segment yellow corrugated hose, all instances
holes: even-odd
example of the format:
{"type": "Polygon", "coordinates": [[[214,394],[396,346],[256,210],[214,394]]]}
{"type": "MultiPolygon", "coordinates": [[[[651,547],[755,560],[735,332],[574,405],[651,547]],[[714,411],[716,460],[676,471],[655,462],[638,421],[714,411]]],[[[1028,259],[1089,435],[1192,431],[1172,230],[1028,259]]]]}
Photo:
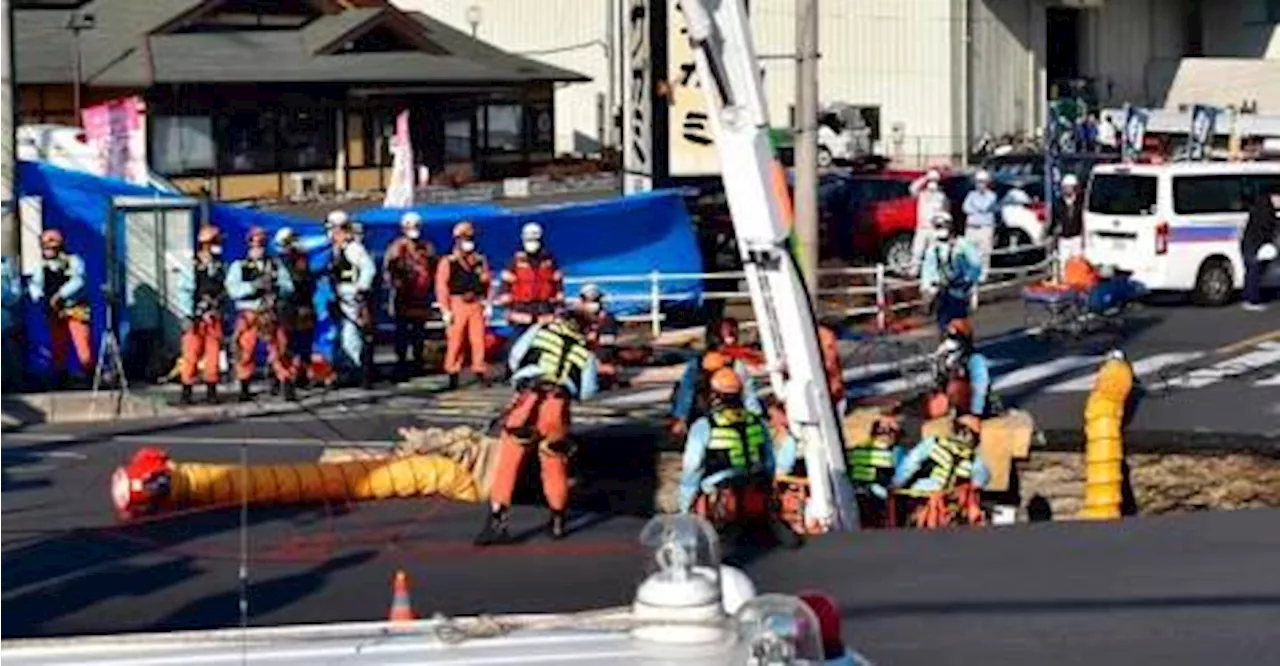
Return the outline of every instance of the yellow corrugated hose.
{"type": "Polygon", "coordinates": [[[1105,361],[1099,371],[1094,388],[1087,401],[1085,412],[1086,449],[1085,453],[1086,473],[1084,506],[1080,515],[1082,519],[1103,520],[1116,519],[1121,517],[1123,445],[1121,433],[1125,407],[1134,382],[1132,367],[1125,358],[1117,353],[1105,361]]]}
{"type": "Polygon", "coordinates": [[[357,460],[335,463],[309,463],[240,467],[236,465],[201,463],[177,463],[173,465],[170,500],[179,507],[240,502],[242,495],[242,480],[246,482],[248,502],[255,504],[288,504],[335,501],[360,501],[435,495],[460,501],[477,502],[481,499],[474,478],[455,461],[436,455],[419,455],[382,460],[357,460]]]}

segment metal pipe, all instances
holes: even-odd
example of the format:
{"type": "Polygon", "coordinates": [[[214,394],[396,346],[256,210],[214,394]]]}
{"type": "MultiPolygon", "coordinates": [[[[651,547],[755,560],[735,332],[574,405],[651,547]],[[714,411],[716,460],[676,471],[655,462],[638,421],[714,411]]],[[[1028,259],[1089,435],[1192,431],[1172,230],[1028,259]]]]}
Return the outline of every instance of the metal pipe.
{"type": "Polygon", "coordinates": [[[818,252],[817,193],[818,185],[817,142],[818,90],[818,0],[799,0],[796,17],[797,82],[796,97],[795,179],[794,194],[795,220],[794,234],[799,246],[798,259],[801,274],[816,308],[818,252]]]}
{"type": "Polygon", "coordinates": [[[4,140],[2,173],[0,177],[2,191],[0,197],[6,207],[1,222],[0,237],[3,246],[0,253],[14,261],[14,270],[17,271],[21,253],[21,226],[18,222],[19,210],[18,196],[17,143],[16,137],[18,118],[17,106],[18,88],[13,82],[16,77],[14,33],[14,3],[10,0],[2,0],[4,21],[3,35],[5,49],[0,97],[0,110],[3,114],[2,120],[4,140]]]}

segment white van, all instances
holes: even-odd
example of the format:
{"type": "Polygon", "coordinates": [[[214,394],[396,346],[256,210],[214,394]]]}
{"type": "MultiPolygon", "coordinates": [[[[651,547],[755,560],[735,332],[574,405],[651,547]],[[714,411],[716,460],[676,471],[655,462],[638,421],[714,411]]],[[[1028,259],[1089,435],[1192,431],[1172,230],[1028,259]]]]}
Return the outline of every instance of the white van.
{"type": "MultiPolygon", "coordinates": [[[[1244,270],[1238,241],[1257,194],[1280,184],[1280,162],[1190,162],[1157,165],[1098,165],[1089,178],[1083,226],[1086,259],[1096,265],[1110,265],[1133,273],[1133,278],[1153,291],[1191,292],[1198,305],[1222,305],[1243,285],[1244,270]]],[[[1274,284],[1280,273],[1274,270],[1264,277],[1264,284],[1274,284]]]]}

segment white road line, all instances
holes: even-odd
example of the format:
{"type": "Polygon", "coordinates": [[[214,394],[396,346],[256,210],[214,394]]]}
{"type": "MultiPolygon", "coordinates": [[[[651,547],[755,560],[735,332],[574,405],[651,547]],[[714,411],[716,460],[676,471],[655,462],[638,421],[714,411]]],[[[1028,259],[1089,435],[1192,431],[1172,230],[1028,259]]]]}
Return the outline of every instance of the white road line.
{"type": "Polygon", "coordinates": [[[1280,343],[1264,343],[1257,345],[1257,350],[1242,355],[1227,359],[1208,367],[1196,369],[1159,384],[1155,388],[1202,388],[1228,378],[1248,373],[1265,367],[1280,361],[1280,343]]]}
{"type": "Polygon", "coordinates": [[[1088,356],[1068,355],[1018,369],[1010,373],[998,376],[992,387],[997,391],[1007,390],[1022,385],[1053,377],[1085,367],[1099,363],[1105,356],[1100,355],[1088,356]]]}
{"type": "MultiPolygon", "coordinates": [[[[1132,363],[1133,373],[1138,377],[1144,377],[1155,373],[1164,368],[1175,366],[1192,361],[1204,356],[1206,352],[1173,352],[1157,354],[1153,356],[1140,359],[1132,363]]],[[[1076,392],[1092,390],[1097,378],[1096,372],[1086,376],[1066,381],[1049,387],[1045,392],[1076,392]]]]}
{"type": "Polygon", "coordinates": [[[1254,383],[1253,386],[1257,387],[1276,386],[1280,386],[1280,374],[1277,374],[1271,377],[1254,383]]]}
{"type": "MultiPolygon", "coordinates": [[[[912,388],[921,386],[932,378],[930,372],[917,372],[910,375],[868,384],[854,384],[850,389],[850,394],[859,397],[874,395],[889,395],[911,390],[912,388]]],[[[1000,358],[988,360],[989,366],[993,369],[1011,365],[1014,361],[1007,359],[1000,358]]]]}
{"type": "Polygon", "coordinates": [[[672,389],[665,386],[607,398],[589,401],[585,404],[596,404],[611,407],[623,407],[645,405],[670,399],[672,389]]]}

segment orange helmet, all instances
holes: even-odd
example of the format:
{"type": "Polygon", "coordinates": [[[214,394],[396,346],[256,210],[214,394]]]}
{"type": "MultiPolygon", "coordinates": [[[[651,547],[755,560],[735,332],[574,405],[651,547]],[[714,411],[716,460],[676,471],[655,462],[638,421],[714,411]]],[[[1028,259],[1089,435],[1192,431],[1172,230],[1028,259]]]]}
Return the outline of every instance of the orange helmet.
{"type": "Polygon", "coordinates": [[[221,236],[220,230],[215,226],[206,224],[201,226],[197,236],[197,240],[199,244],[211,244],[216,242],[221,236]]]}
{"type": "Polygon", "coordinates": [[[891,415],[886,414],[877,417],[873,422],[871,430],[871,434],[873,437],[880,434],[896,436],[901,434],[901,427],[897,418],[891,415]]]}
{"type": "Polygon", "coordinates": [[[743,389],[743,384],[741,379],[735,371],[726,367],[715,371],[712,375],[710,382],[711,390],[715,393],[725,395],[737,395],[741,393],[743,389]]]}
{"type": "Polygon", "coordinates": [[[960,416],[955,419],[955,425],[971,432],[976,435],[981,433],[982,426],[981,420],[978,416],[970,414],[966,414],[960,416]]]}
{"type": "Polygon", "coordinates": [[[267,241],[267,235],[264,229],[260,227],[255,226],[250,228],[246,235],[246,240],[250,245],[257,243],[265,245],[267,241]]]}
{"type": "Polygon", "coordinates": [[[41,234],[40,239],[42,248],[61,248],[64,244],[64,237],[61,231],[54,229],[46,229],[41,234]]]}
{"type": "Polygon", "coordinates": [[[475,234],[474,226],[468,221],[458,222],[453,228],[452,233],[453,238],[461,238],[459,237],[473,238],[475,234]]]}
{"type": "Polygon", "coordinates": [[[956,319],[949,322],[946,328],[946,336],[966,340],[972,340],[973,336],[973,329],[972,324],[968,318],[963,319],[956,319]]]}
{"type": "Polygon", "coordinates": [[[701,366],[704,372],[712,373],[729,366],[729,360],[727,356],[717,351],[708,351],[703,357],[701,366]]]}

